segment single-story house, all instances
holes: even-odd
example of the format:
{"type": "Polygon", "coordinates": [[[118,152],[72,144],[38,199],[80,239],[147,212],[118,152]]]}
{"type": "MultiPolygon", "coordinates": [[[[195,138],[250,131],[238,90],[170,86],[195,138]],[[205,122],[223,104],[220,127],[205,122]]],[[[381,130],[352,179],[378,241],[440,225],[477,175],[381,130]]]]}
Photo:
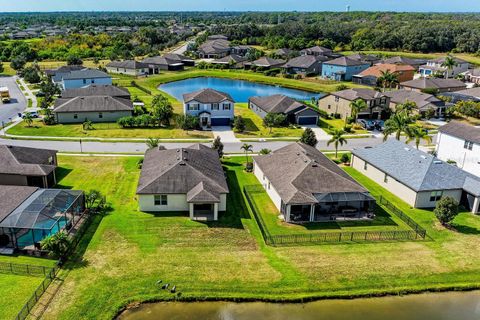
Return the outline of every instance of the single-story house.
{"type": "Polygon", "coordinates": [[[444,161],[454,161],[456,166],[480,178],[480,127],[476,127],[466,123],[456,121],[452,121],[447,124],[439,128],[436,144],[436,151],[438,158],[444,161]]]}
{"type": "Polygon", "coordinates": [[[419,72],[422,77],[427,77],[439,75],[445,78],[452,78],[464,72],[468,71],[470,64],[466,61],[455,57],[453,58],[456,64],[451,70],[446,67],[442,66],[445,61],[446,61],[446,57],[442,57],[437,59],[429,60],[426,64],[419,67],[419,72]]]}
{"type": "Polygon", "coordinates": [[[57,165],[57,151],[52,150],[6,145],[0,145],[0,185],[7,185],[32,186],[34,187],[49,188],[55,186],[56,182],[55,172],[57,165]]]}
{"type": "Polygon", "coordinates": [[[278,94],[276,95],[261,97],[251,97],[249,100],[249,108],[262,118],[263,118],[269,113],[280,113],[286,115],[289,123],[304,125],[316,125],[320,114],[315,110],[298,101],[284,95],[278,94]]]}
{"type": "Polygon", "coordinates": [[[329,60],[324,56],[303,55],[305,56],[300,56],[293,58],[289,60],[284,64],[282,68],[285,69],[286,73],[291,74],[312,75],[317,75],[321,74],[322,68],[322,62],[329,60]]]}
{"type": "Polygon", "coordinates": [[[413,80],[415,72],[415,68],[409,65],[383,64],[376,64],[360,73],[353,76],[352,81],[355,83],[372,86],[379,86],[378,79],[382,77],[383,73],[387,72],[387,71],[396,75],[399,82],[403,82],[413,80]]]}
{"type": "Polygon", "coordinates": [[[399,56],[394,56],[383,60],[383,63],[389,64],[404,65],[409,65],[413,67],[414,67],[417,71],[420,66],[425,64],[428,61],[424,59],[412,59],[407,57],[399,56]]]}
{"type": "Polygon", "coordinates": [[[478,85],[480,85],[480,68],[474,68],[476,69],[469,70],[466,72],[465,73],[465,80],[468,82],[474,83],[478,85]]]}
{"type": "Polygon", "coordinates": [[[124,74],[133,76],[137,76],[144,75],[148,73],[148,65],[138,61],[134,60],[128,60],[120,61],[112,61],[106,65],[106,68],[109,73],[124,74]]]}
{"type": "Polygon", "coordinates": [[[252,47],[247,45],[238,45],[231,47],[230,53],[233,54],[240,55],[238,56],[243,56],[247,55],[250,50],[252,50],[252,47]]]}
{"type": "Polygon", "coordinates": [[[0,185],[0,247],[10,249],[12,253],[16,249],[23,249],[32,250],[40,248],[39,242],[48,236],[58,233],[63,230],[68,230],[80,220],[85,210],[85,206],[84,195],[82,191],[61,189],[41,189],[37,187],[0,185]]]}
{"type": "Polygon", "coordinates": [[[130,99],[129,99],[105,95],[101,96],[79,96],[71,98],[61,98],[56,100],[55,103],[53,113],[57,123],[82,123],[88,120],[94,122],[114,122],[123,117],[132,116],[134,108],[130,99]]]}
{"type": "Polygon", "coordinates": [[[148,57],[141,61],[148,66],[148,74],[156,74],[160,73],[160,70],[173,71],[178,71],[184,69],[184,63],[178,60],[173,60],[163,56],[156,56],[152,57],[148,57]]]}
{"type": "Polygon", "coordinates": [[[359,118],[385,119],[388,113],[390,102],[388,97],[382,93],[371,89],[356,88],[334,92],[319,99],[318,102],[319,109],[333,115],[339,114],[341,119],[345,119],[350,116],[352,111],[350,106],[351,102],[361,99],[365,101],[368,107],[357,114],[359,118]]]}
{"type": "Polygon", "coordinates": [[[353,219],[361,219],[372,217],[376,201],[363,186],[358,183],[332,161],[315,148],[301,143],[292,143],[269,154],[254,157],[254,174],[286,221],[295,223],[328,221],[346,218],[353,219]]]}
{"type": "Polygon", "coordinates": [[[442,95],[451,98],[451,103],[455,103],[459,101],[471,101],[480,102],[480,87],[475,87],[473,88],[468,89],[452,92],[448,92],[442,93],[442,95]]]}
{"type": "Polygon", "coordinates": [[[313,47],[301,50],[299,54],[303,55],[324,56],[330,58],[330,59],[337,58],[343,55],[333,52],[333,50],[331,49],[319,46],[315,46],[313,47]]]}
{"type": "Polygon", "coordinates": [[[423,152],[394,139],[390,139],[385,143],[369,148],[352,150],[351,166],[386,189],[414,208],[434,208],[439,200],[445,196],[450,196],[474,213],[479,213],[480,197],[480,178],[473,175],[451,164],[446,163],[430,154],[423,152]]]}
{"type": "Polygon", "coordinates": [[[228,37],[224,35],[218,34],[214,34],[216,35],[209,35],[207,38],[207,40],[228,40],[228,37]]]}
{"type": "Polygon", "coordinates": [[[245,63],[245,67],[248,68],[255,67],[265,69],[275,68],[279,68],[283,66],[284,65],[286,61],[282,59],[276,59],[268,57],[262,57],[254,61],[245,63]]]}
{"type": "Polygon", "coordinates": [[[439,93],[457,91],[466,89],[466,84],[461,81],[454,79],[430,78],[420,78],[400,83],[400,89],[412,90],[422,92],[426,90],[434,90],[439,93]]]}
{"type": "Polygon", "coordinates": [[[407,90],[396,90],[392,91],[388,91],[383,94],[389,98],[390,104],[390,109],[394,111],[396,110],[397,105],[406,103],[407,102],[411,102],[415,103],[416,107],[416,113],[424,115],[430,110],[433,110],[435,113],[435,117],[443,117],[445,113],[445,110],[448,105],[445,102],[430,94],[415,91],[407,90]]]}
{"type": "Polygon", "coordinates": [[[111,85],[99,85],[93,84],[95,85],[90,85],[82,88],[68,89],[61,92],[61,98],[65,99],[69,98],[73,98],[81,96],[109,96],[130,99],[131,95],[128,89],[122,87],[111,85]]]}
{"type": "Polygon", "coordinates": [[[225,57],[211,61],[212,64],[227,66],[230,68],[243,68],[247,59],[241,56],[234,54],[232,54],[225,57]]]}
{"type": "MultiPolygon", "coordinates": [[[[80,70],[74,70],[67,73],[60,73],[59,76],[60,80],[58,83],[63,90],[75,88],[79,88],[87,86],[93,84],[108,85],[112,85],[112,80],[111,76],[104,72],[96,69],[85,68],[80,70]]],[[[57,79],[57,74],[56,76],[52,79],[57,79]]]]}
{"type": "Polygon", "coordinates": [[[377,56],[375,55],[358,53],[354,53],[354,54],[348,56],[349,59],[355,60],[367,63],[369,63],[371,67],[372,66],[378,63],[380,63],[381,59],[377,56]]]}
{"type": "Polygon", "coordinates": [[[195,92],[189,93],[183,95],[184,103],[184,115],[190,115],[199,117],[200,126],[201,126],[203,130],[209,130],[213,126],[228,126],[234,118],[234,106],[235,102],[229,94],[208,88],[209,89],[203,89],[195,92]]]}
{"type": "Polygon", "coordinates": [[[200,45],[197,51],[199,57],[205,59],[218,59],[226,56],[230,54],[231,50],[230,42],[228,40],[221,38],[216,39],[211,39],[200,45]]]}
{"type": "Polygon", "coordinates": [[[162,56],[168,59],[173,61],[177,61],[182,63],[186,66],[195,66],[195,62],[193,59],[181,54],[173,53],[166,53],[162,56]]]}
{"type": "Polygon", "coordinates": [[[187,148],[167,149],[160,147],[151,149],[146,152],[138,185],[137,192],[140,210],[148,212],[188,212],[191,220],[218,220],[218,213],[226,211],[227,195],[229,191],[224,172],[217,151],[201,144],[196,144],[187,148]]]}
{"type": "Polygon", "coordinates": [[[369,63],[359,61],[351,59],[347,57],[341,57],[336,59],[324,62],[322,68],[322,77],[328,79],[339,81],[351,81],[354,75],[358,74],[370,67],[369,63]]]}
{"type": "Polygon", "coordinates": [[[277,57],[285,59],[291,58],[299,55],[299,52],[297,51],[286,48],[283,48],[276,50],[274,54],[277,57]]]}

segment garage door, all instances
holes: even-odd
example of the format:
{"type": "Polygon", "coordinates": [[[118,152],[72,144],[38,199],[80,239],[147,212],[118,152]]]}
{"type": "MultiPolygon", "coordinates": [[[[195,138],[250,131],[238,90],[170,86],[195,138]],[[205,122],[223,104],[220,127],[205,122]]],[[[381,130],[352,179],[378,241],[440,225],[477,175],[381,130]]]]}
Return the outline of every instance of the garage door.
{"type": "Polygon", "coordinates": [[[211,125],[214,126],[226,126],[230,125],[230,118],[212,118],[211,121],[211,125]]]}
{"type": "Polygon", "coordinates": [[[313,125],[317,124],[317,117],[299,117],[298,120],[298,124],[301,125],[313,125]]]}

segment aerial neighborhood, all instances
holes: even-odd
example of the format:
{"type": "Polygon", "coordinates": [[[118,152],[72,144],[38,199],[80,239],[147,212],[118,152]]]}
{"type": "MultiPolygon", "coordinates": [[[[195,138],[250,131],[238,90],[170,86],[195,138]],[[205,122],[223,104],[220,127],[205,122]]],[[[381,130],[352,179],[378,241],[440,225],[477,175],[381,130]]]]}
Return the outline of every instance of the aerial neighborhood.
{"type": "MultiPolygon", "coordinates": [[[[9,307],[0,306],[0,319],[157,319],[157,315],[176,315],[188,309],[183,302],[228,301],[276,301],[289,302],[382,296],[435,291],[480,290],[480,69],[479,48],[466,39],[480,31],[477,15],[350,12],[343,13],[161,12],[86,12],[0,15],[0,291],[9,307]],[[417,30],[433,24],[428,37],[417,30]],[[447,26],[453,18],[459,27],[447,26]]],[[[205,309],[193,307],[190,317],[207,318],[205,309]]],[[[355,319],[358,314],[348,313],[345,318],[355,319]]],[[[439,318],[436,312],[426,318],[439,318]]]]}

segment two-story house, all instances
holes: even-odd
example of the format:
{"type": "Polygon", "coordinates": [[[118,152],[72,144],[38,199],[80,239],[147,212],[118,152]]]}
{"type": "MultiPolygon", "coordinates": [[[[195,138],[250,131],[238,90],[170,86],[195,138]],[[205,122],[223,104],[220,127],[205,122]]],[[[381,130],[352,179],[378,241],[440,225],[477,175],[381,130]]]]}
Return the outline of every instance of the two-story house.
{"type": "Polygon", "coordinates": [[[437,141],[436,152],[439,159],[453,163],[458,167],[474,175],[480,177],[480,128],[471,125],[456,121],[451,121],[451,122],[441,127],[437,136],[437,141]]]}
{"type": "Polygon", "coordinates": [[[326,111],[328,114],[339,115],[343,120],[352,115],[352,111],[350,103],[359,99],[366,101],[367,109],[361,110],[358,114],[358,118],[380,119],[384,119],[387,115],[389,109],[390,101],[389,97],[380,92],[371,89],[353,88],[332,93],[319,99],[318,104],[319,109],[326,111]]]}
{"type": "Polygon", "coordinates": [[[370,64],[366,62],[354,60],[347,57],[341,57],[336,59],[328,61],[323,63],[322,70],[322,77],[325,78],[338,81],[351,81],[354,75],[358,74],[370,67],[370,64]]]}
{"type": "Polygon", "coordinates": [[[456,64],[452,69],[449,69],[443,65],[445,63],[446,57],[441,58],[427,61],[426,65],[419,66],[419,73],[424,77],[434,76],[439,75],[445,78],[452,78],[456,76],[461,73],[468,71],[470,65],[467,61],[457,58],[453,58],[456,64]]]}
{"type": "Polygon", "coordinates": [[[67,73],[61,75],[61,79],[58,83],[63,90],[77,88],[81,88],[92,84],[107,85],[112,85],[112,78],[106,73],[102,71],[95,69],[84,68],[80,70],[74,70],[67,73]]]}
{"type": "Polygon", "coordinates": [[[234,104],[235,102],[231,96],[227,93],[221,92],[213,89],[207,88],[195,92],[189,93],[183,95],[184,103],[184,114],[198,117],[200,125],[203,130],[207,130],[214,126],[228,126],[234,118],[234,104]]]}

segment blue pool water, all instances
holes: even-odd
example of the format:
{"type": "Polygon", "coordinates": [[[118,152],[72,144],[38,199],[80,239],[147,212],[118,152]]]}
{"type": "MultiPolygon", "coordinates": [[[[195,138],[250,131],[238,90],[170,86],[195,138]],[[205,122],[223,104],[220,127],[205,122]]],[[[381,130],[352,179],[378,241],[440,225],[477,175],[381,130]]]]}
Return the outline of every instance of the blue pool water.
{"type": "Polygon", "coordinates": [[[194,78],[167,83],[159,86],[158,89],[163,91],[171,95],[180,101],[183,101],[183,94],[200,90],[206,88],[210,88],[224,92],[229,93],[236,102],[248,102],[249,97],[258,96],[267,96],[277,94],[283,94],[298,100],[309,100],[313,97],[318,98],[325,95],[322,93],[316,93],[276,86],[257,83],[241,80],[227,79],[208,77],[203,77],[199,78],[194,78]]]}

